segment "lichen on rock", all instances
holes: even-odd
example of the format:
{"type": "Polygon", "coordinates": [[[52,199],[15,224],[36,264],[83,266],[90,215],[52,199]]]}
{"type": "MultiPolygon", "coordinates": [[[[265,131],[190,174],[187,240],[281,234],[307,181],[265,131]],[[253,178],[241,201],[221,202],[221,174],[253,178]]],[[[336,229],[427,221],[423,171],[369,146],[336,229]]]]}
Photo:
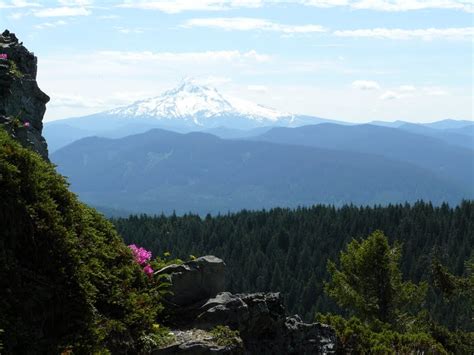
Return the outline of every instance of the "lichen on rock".
{"type": "Polygon", "coordinates": [[[40,154],[44,159],[48,160],[48,152],[46,142],[42,135],[43,123],[42,123],[46,108],[46,103],[51,99],[38,86],[36,79],[37,73],[37,59],[32,52],[28,51],[18,39],[15,34],[5,30],[0,36],[0,125],[3,125],[10,134],[24,146],[29,148],[40,154]]]}

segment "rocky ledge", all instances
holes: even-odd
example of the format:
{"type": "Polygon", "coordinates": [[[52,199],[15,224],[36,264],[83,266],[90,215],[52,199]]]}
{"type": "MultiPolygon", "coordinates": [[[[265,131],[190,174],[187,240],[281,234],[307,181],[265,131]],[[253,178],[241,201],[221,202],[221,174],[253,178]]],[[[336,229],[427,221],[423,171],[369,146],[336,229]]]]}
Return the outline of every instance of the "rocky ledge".
{"type": "Polygon", "coordinates": [[[15,35],[6,29],[0,36],[0,125],[3,125],[9,133],[23,145],[39,153],[43,158],[48,159],[48,154],[46,141],[42,136],[42,132],[43,126],[42,122],[46,107],[49,97],[43,92],[39,88],[36,81],[37,67],[37,58],[20,43],[15,35]]]}
{"type": "Polygon", "coordinates": [[[225,263],[220,259],[213,256],[205,256],[181,265],[172,265],[160,270],[156,274],[170,274],[171,293],[165,300],[169,311],[167,323],[174,338],[172,344],[160,349],[156,349],[153,354],[187,353],[192,354],[331,354],[336,353],[336,336],[334,330],[328,326],[318,323],[306,324],[297,316],[288,316],[282,298],[279,293],[232,294],[224,291],[225,277],[225,263]],[[224,346],[213,338],[213,328],[224,326],[238,333],[237,339],[224,346]]]}

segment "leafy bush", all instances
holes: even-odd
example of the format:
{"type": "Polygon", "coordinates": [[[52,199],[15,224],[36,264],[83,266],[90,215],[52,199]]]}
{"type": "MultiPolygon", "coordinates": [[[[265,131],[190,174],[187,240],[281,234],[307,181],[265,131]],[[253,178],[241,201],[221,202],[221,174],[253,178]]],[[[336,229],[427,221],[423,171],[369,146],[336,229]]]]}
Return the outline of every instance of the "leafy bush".
{"type": "Polygon", "coordinates": [[[0,128],[0,328],[4,330],[3,345],[5,353],[57,353],[70,348],[76,353],[91,353],[106,349],[118,354],[136,350],[138,338],[152,331],[152,327],[162,307],[159,301],[163,291],[163,285],[153,277],[148,277],[133,259],[132,253],[108,221],[94,210],[79,202],[74,194],[68,191],[68,185],[64,178],[56,173],[52,165],[42,160],[40,156],[22,147],[0,128]]]}

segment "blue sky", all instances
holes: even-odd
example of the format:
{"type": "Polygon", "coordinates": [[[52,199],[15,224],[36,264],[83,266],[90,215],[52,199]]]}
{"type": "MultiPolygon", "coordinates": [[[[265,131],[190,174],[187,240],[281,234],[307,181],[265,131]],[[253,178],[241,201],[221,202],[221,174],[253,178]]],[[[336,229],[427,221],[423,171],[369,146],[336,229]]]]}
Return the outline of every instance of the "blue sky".
{"type": "Polygon", "coordinates": [[[224,93],[244,98],[285,111],[356,122],[399,119],[415,122],[429,122],[446,118],[473,119],[473,2],[463,0],[255,0],[100,1],[86,0],[38,1],[0,0],[0,24],[15,33],[39,59],[38,81],[41,88],[52,97],[45,118],[50,120],[84,115],[127,104],[139,99],[159,95],[162,91],[174,87],[185,77],[191,77],[224,93]]]}

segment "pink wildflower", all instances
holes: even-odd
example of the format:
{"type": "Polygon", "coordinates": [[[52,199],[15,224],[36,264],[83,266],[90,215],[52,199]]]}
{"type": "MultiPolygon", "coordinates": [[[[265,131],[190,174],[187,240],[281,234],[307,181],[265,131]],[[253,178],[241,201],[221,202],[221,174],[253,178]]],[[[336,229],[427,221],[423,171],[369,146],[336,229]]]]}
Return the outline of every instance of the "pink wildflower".
{"type": "Polygon", "coordinates": [[[0,55],[0,59],[4,59],[4,60],[8,59],[8,55],[3,53],[1,54],[0,55]]]}
{"type": "Polygon", "coordinates": [[[134,256],[136,262],[141,265],[143,266],[144,265],[150,260],[152,255],[151,251],[147,251],[146,249],[139,247],[138,247],[134,244],[128,246],[131,249],[134,256]]]}
{"type": "Polygon", "coordinates": [[[23,127],[29,128],[30,127],[30,123],[27,121],[26,122],[25,121],[23,125],[25,126],[23,127]]]}
{"type": "Polygon", "coordinates": [[[153,274],[153,270],[149,264],[147,264],[143,269],[143,270],[145,273],[146,274],[149,276],[153,274]]]}

